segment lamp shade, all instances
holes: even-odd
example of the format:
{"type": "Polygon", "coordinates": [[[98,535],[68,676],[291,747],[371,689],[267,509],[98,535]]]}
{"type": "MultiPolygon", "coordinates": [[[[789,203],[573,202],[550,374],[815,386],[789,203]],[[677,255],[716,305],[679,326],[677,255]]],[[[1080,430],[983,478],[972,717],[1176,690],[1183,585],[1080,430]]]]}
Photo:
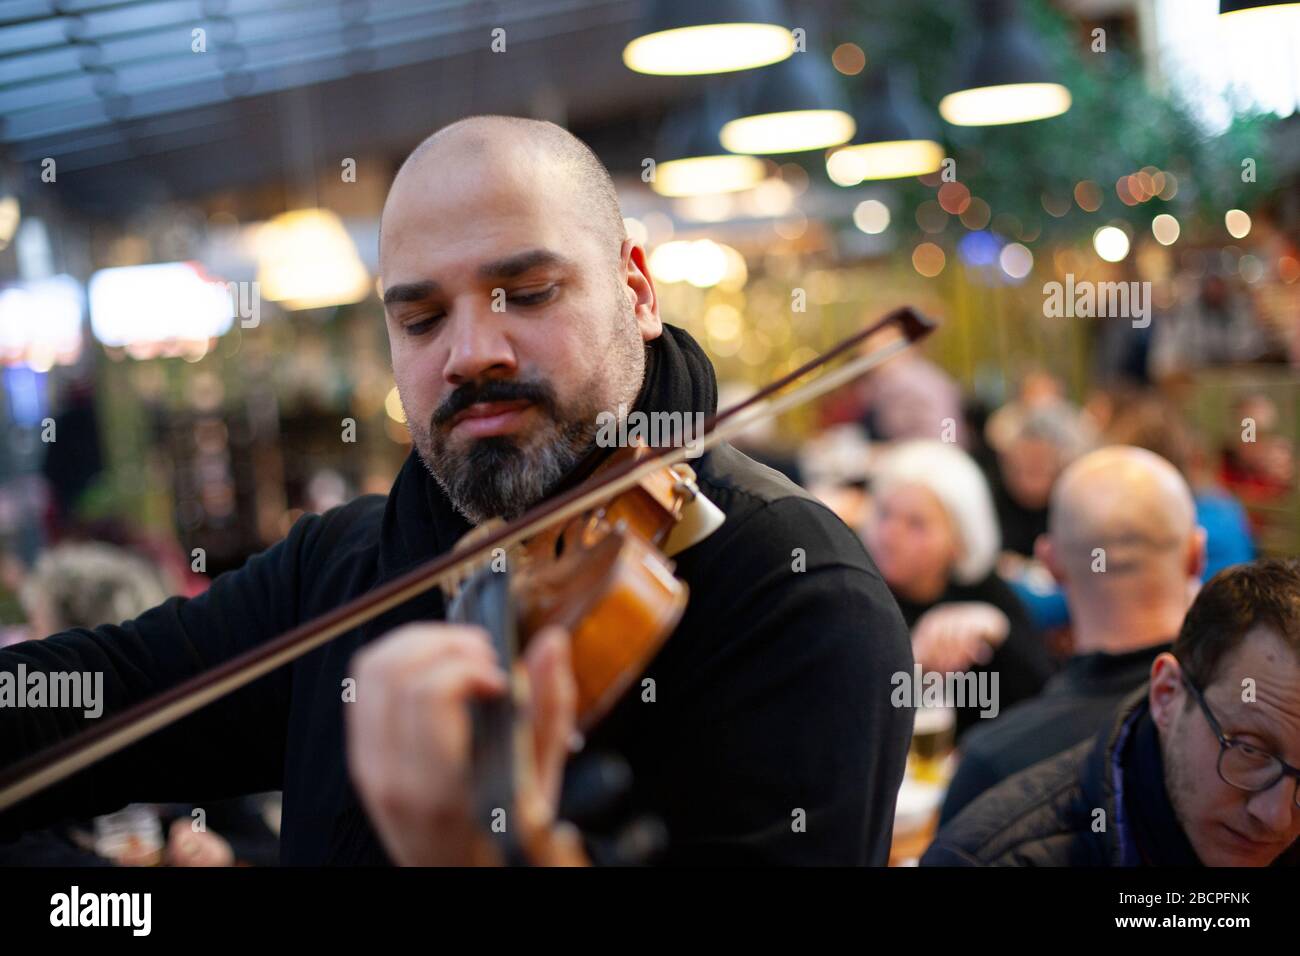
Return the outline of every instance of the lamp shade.
{"type": "Polygon", "coordinates": [[[1017,0],[974,0],[978,22],[978,31],[971,51],[958,74],[958,81],[940,103],[939,110],[945,120],[955,125],[971,126],[994,125],[1032,121],[1058,115],[1069,109],[1072,100],[1068,89],[1057,81],[1040,55],[1037,40],[1019,15],[1017,0]]]}
{"type": "Polygon", "coordinates": [[[721,145],[718,132],[726,115],[724,106],[718,96],[709,96],[665,120],[655,148],[656,168],[652,188],[661,195],[679,197],[735,191],[751,187],[765,178],[764,162],[754,156],[729,153],[721,145]]]}
{"type": "Polygon", "coordinates": [[[822,58],[804,52],[746,79],[736,88],[734,118],[724,124],[720,133],[722,145],[732,153],[779,154],[838,146],[852,138],[856,127],[847,99],[839,89],[834,74],[822,58]]]}
{"type": "Polygon", "coordinates": [[[659,75],[685,75],[731,72],[771,64],[787,58],[794,52],[794,38],[786,23],[782,5],[776,0],[651,0],[641,33],[626,45],[622,54],[625,65],[636,72],[659,75]]]}
{"type": "Polygon", "coordinates": [[[836,151],[828,161],[828,174],[839,185],[853,185],[865,179],[883,179],[922,175],[936,171],[942,163],[944,152],[937,136],[937,126],[917,94],[914,74],[896,67],[891,69],[877,69],[868,74],[855,115],[857,130],[851,144],[836,151]]]}

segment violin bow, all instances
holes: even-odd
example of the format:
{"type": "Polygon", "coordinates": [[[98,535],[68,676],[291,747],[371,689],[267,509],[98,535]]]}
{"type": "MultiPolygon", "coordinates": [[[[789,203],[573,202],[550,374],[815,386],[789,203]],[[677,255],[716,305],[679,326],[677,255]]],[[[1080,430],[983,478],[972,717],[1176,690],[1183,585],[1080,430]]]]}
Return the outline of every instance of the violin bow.
{"type": "Polygon", "coordinates": [[[348,602],[123,711],[0,772],[0,812],[220,698],[256,680],[455,576],[462,569],[489,556],[495,548],[508,549],[545,529],[590,510],[636,484],[650,474],[696,456],[744,431],[758,420],[780,414],[842,386],[933,332],[934,323],[908,306],[896,310],[706,421],[701,439],[691,445],[651,447],[640,460],[629,461],[538,504],[513,521],[460,550],[449,551],[348,602]],[[802,377],[849,352],[891,324],[903,333],[901,338],[857,357],[765,405],[766,400],[802,377]]]}

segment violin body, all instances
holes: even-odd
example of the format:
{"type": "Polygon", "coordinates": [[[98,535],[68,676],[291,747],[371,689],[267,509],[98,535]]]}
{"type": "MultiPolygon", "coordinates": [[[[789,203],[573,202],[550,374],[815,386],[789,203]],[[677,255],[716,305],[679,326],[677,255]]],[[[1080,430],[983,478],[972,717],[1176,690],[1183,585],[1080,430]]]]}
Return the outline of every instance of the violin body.
{"type": "Polygon", "coordinates": [[[597,519],[578,531],[562,556],[543,568],[526,567],[519,577],[528,596],[519,610],[525,633],[532,634],[551,624],[561,626],[570,636],[574,675],[578,693],[577,716],[579,729],[586,732],[599,720],[645,668],[679,620],[687,604],[687,586],[673,575],[672,563],[636,532],[597,519]]]}
{"type": "MultiPolygon", "coordinates": [[[[534,537],[508,553],[506,563],[512,572],[510,595],[515,604],[519,630],[517,651],[523,651],[530,637],[548,626],[557,625],[569,634],[574,675],[578,693],[577,722],[583,733],[591,729],[645,668],[679,621],[689,599],[687,586],[673,575],[673,562],[659,549],[698,492],[688,466],[660,469],[604,505],[534,537]]],[[[647,453],[641,445],[615,451],[602,466],[602,470],[647,453]]],[[[483,567],[475,574],[502,572],[483,567]]],[[[464,539],[471,544],[480,528],[464,539]]]]}

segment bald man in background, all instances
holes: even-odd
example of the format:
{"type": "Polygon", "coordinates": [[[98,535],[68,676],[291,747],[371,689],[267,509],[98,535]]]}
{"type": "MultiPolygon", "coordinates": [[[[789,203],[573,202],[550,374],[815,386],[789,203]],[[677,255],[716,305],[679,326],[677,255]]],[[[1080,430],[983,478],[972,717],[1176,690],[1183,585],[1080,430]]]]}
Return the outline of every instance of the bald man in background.
{"type": "Polygon", "coordinates": [[[940,815],[944,824],[979,795],[1015,773],[1067,749],[1100,730],[1123,698],[1147,681],[1153,660],[1172,645],[1198,583],[1204,560],[1204,532],[1196,525],[1194,500],[1186,481],[1170,463],[1145,449],[1113,445],[1084,456],[1065,470],[1052,492],[1048,533],[1038,540],[1035,551],[1065,592],[1073,625],[1074,655],[1037,698],[1008,709],[996,723],[974,727],[963,741],[961,760],[940,815]]]}

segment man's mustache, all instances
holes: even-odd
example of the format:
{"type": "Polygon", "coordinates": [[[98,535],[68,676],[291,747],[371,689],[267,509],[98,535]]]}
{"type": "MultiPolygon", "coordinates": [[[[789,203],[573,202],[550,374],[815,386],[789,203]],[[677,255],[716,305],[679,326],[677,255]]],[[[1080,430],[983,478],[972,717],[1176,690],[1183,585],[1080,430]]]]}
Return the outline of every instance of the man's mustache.
{"type": "Polygon", "coordinates": [[[543,381],[524,381],[509,379],[488,379],[488,380],[468,382],[460,386],[445,399],[433,413],[432,422],[435,427],[442,427],[458,414],[478,403],[517,401],[529,401],[556,418],[557,402],[553,387],[543,381]]]}

